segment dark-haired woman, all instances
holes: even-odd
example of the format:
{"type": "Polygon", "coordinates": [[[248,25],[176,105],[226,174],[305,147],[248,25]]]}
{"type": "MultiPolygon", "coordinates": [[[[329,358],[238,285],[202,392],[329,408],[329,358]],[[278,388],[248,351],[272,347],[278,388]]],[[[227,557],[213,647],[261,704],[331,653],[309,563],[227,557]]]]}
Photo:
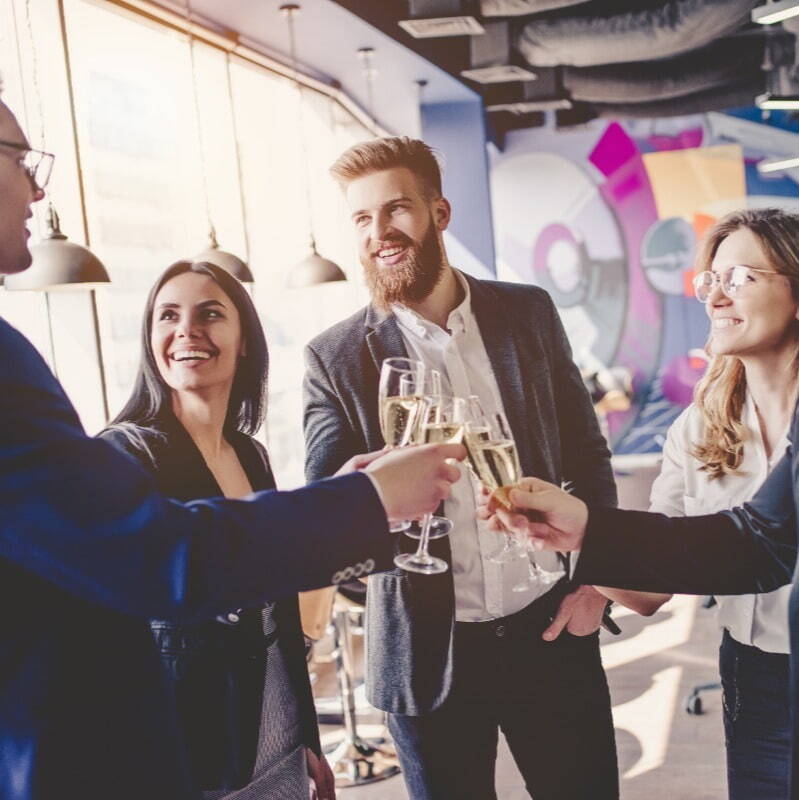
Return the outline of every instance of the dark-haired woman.
{"type": "MultiPolygon", "coordinates": [[[[268,358],[264,334],[250,297],[240,283],[223,270],[206,263],[177,262],[164,272],[149,294],[144,315],[141,364],[131,399],[102,436],[152,469],[161,492],[183,501],[217,495],[238,498],[257,490],[275,488],[265,448],[252,438],[263,418],[268,358]]],[[[321,799],[334,798],[332,773],[321,755],[296,598],[292,596],[265,608],[235,609],[216,619],[188,626],[153,620],[151,626],[179,712],[189,769],[208,800],[308,800],[311,775],[321,799]]]]}

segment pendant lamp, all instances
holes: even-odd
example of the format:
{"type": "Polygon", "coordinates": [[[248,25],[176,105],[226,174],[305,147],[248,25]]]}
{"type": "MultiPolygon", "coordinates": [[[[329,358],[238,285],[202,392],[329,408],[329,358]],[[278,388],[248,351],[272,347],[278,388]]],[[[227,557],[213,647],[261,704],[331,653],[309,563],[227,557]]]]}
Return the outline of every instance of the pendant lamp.
{"type": "Polygon", "coordinates": [[[207,249],[192,258],[193,262],[207,262],[224,269],[243,283],[254,283],[254,277],[248,265],[241,259],[235,255],[219,248],[214,228],[212,227],[209,233],[209,245],[207,249]]]}
{"type": "MultiPolygon", "coordinates": [[[[254,284],[254,277],[247,263],[236,255],[220,249],[211,215],[202,122],[200,110],[194,46],[195,40],[192,31],[192,18],[191,0],[185,0],[185,20],[189,46],[191,84],[200,160],[203,196],[208,227],[209,245],[207,249],[191,259],[193,261],[204,261],[224,269],[243,283],[254,284]]],[[[240,193],[241,198],[241,168],[238,138],[235,132],[235,113],[230,75],[229,54],[226,63],[228,89],[233,119],[234,137],[236,144],[236,156],[240,193]]],[[[246,219],[245,221],[245,238],[246,236],[246,219]]]]}
{"type": "Polygon", "coordinates": [[[298,105],[298,124],[301,149],[306,171],[305,178],[309,224],[311,228],[309,237],[310,253],[292,267],[287,280],[287,287],[297,289],[331,282],[347,280],[346,275],[338,265],[318,253],[313,232],[313,200],[308,172],[309,158],[305,132],[302,119],[303,101],[302,87],[298,78],[294,26],[294,16],[300,9],[299,4],[289,3],[280,6],[280,10],[286,18],[289,36],[290,55],[293,77],[297,93],[298,105]]]}
{"type": "Polygon", "coordinates": [[[90,289],[99,284],[109,283],[110,279],[107,270],[97,256],[85,247],[70,241],[61,231],[59,218],[54,206],[49,204],[46,216],[47,232],[42,240],[30,248],[32,259],[31,267],[22,272],[6,276],[5,287],[9,290],[43,290],[90,289]]]}

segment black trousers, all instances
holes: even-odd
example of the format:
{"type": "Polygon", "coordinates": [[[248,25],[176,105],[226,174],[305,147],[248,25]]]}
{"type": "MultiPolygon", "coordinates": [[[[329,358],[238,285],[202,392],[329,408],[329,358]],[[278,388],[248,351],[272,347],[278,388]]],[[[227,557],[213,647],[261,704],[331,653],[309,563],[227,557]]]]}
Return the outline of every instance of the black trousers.
{"type": "Polygon", "coordinates": [[[540,639],[565,592],[556,588],[515,615],[484,623],[456,623],[454,646],[454,671],[452,691],[440,708],[424,716],[389,715],[389,726],[399,753],[407,789],[412,800],[494,800],[496,796],[494,775],[499,729],[504,734],[533,800],[617,800],[619,793],[615,743],[608,688],[599,653],[598,634],[580,638],[564,632],[554,643],[540,639]]]}

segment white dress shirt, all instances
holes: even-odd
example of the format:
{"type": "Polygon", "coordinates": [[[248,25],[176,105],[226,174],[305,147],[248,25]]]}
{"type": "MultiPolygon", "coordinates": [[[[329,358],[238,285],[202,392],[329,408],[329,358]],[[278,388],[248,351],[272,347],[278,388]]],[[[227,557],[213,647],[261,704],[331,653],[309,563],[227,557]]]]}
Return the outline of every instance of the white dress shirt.
{"type": "MultiPolygon", "coordinates": [[[[552,587],[536,584],[526,591],[514,592],[511,588],[525,578],[528,562],[527,556],[502,564],[488,560],[502,547],[503,537],[488,530],[485,524],[477,519],[474,489],[467,468],[461,465],[462,478],[453,485],[450,499],[445,502],[445,514],[454,523],[450,538],[457,621],[468,622],[491,620],[520,611],[552,587]]],[[[464,301],[449,314],[446,331],[401,304],[392,307],[409,355],[441,373],[444,394],[465,397],[473,394],[479,397],[486,414],[504,410],[494,373],[472,310],[469,285],[456,269],[456,275],[465,293],[464,301]]],[[[535,553],[544,569],[558,570],[557,555],[535,553]]]]}
{"type": "MultiPolygon", "coordinates": [[[[788,445],[787,428],[773,450],[771,458],[767,456],[753,398],[748,394],[741,414],[748,433],[739,474],[726,474],[712,481],[706,472],[700,470],[701,463],[690,453],[701,438],[703,426],[700,414],[692,403],[670,427],[663,453],[663,463],[660,474],[652,486],[650,510],[673,516],[690,516],[708,514],[738,506],[751,499],[776,464],[784,455],[788,445]]],[[[788,604],[791,586],[787,585],[767,594],[717,597],[719,608],[718,621],[739,642],[771,653],[789,653],[788,604]]]]}

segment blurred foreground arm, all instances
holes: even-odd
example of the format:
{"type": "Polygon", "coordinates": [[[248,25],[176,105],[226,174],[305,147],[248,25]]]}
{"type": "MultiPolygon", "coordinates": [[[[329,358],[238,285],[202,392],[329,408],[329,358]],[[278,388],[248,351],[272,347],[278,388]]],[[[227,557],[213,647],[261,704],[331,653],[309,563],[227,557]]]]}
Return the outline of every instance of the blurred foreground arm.
{"type": "Polygon", "coordinates": [[[597,507],[590,510],[579,499],[546,482],[528,478],[509,494],[515,510],[503,510],[493,498],[483,513],[493,527],[502,526],[528,534],[536,548],[566,551],[582,549],[575,577],[575,582],[643,591],[695,594],[735,594],[768,592],[791,581],[796,555],[795,514],[789,450],[750,503],[736,509],[706,516],[671,518],[658,514],[597,507]]]}
{"type": "Polygon", "coordinates": [[[360,565],[362,573],[385,568],[391,563],[392,549],[385,515],[412,516],[434,509],[448,490],[449,469],[443,458],[460,457],[462,448],[418,448],[415,452],[388,454],[368,467],[384,499],[385,509],[371,480],[360,471],[291,492],[260,492],[242,500],[209,499],[181,505],[155,492],[152,477],[138,464],[106,442],[86,436],[74,410],[41,357],[23,337],[0,320],[0,567],[18,566],[85,599],[144,618],[191,619],[213,616],[230,608],[253,606],[297,592],[330,584],[348,569],[360,565]]]}

